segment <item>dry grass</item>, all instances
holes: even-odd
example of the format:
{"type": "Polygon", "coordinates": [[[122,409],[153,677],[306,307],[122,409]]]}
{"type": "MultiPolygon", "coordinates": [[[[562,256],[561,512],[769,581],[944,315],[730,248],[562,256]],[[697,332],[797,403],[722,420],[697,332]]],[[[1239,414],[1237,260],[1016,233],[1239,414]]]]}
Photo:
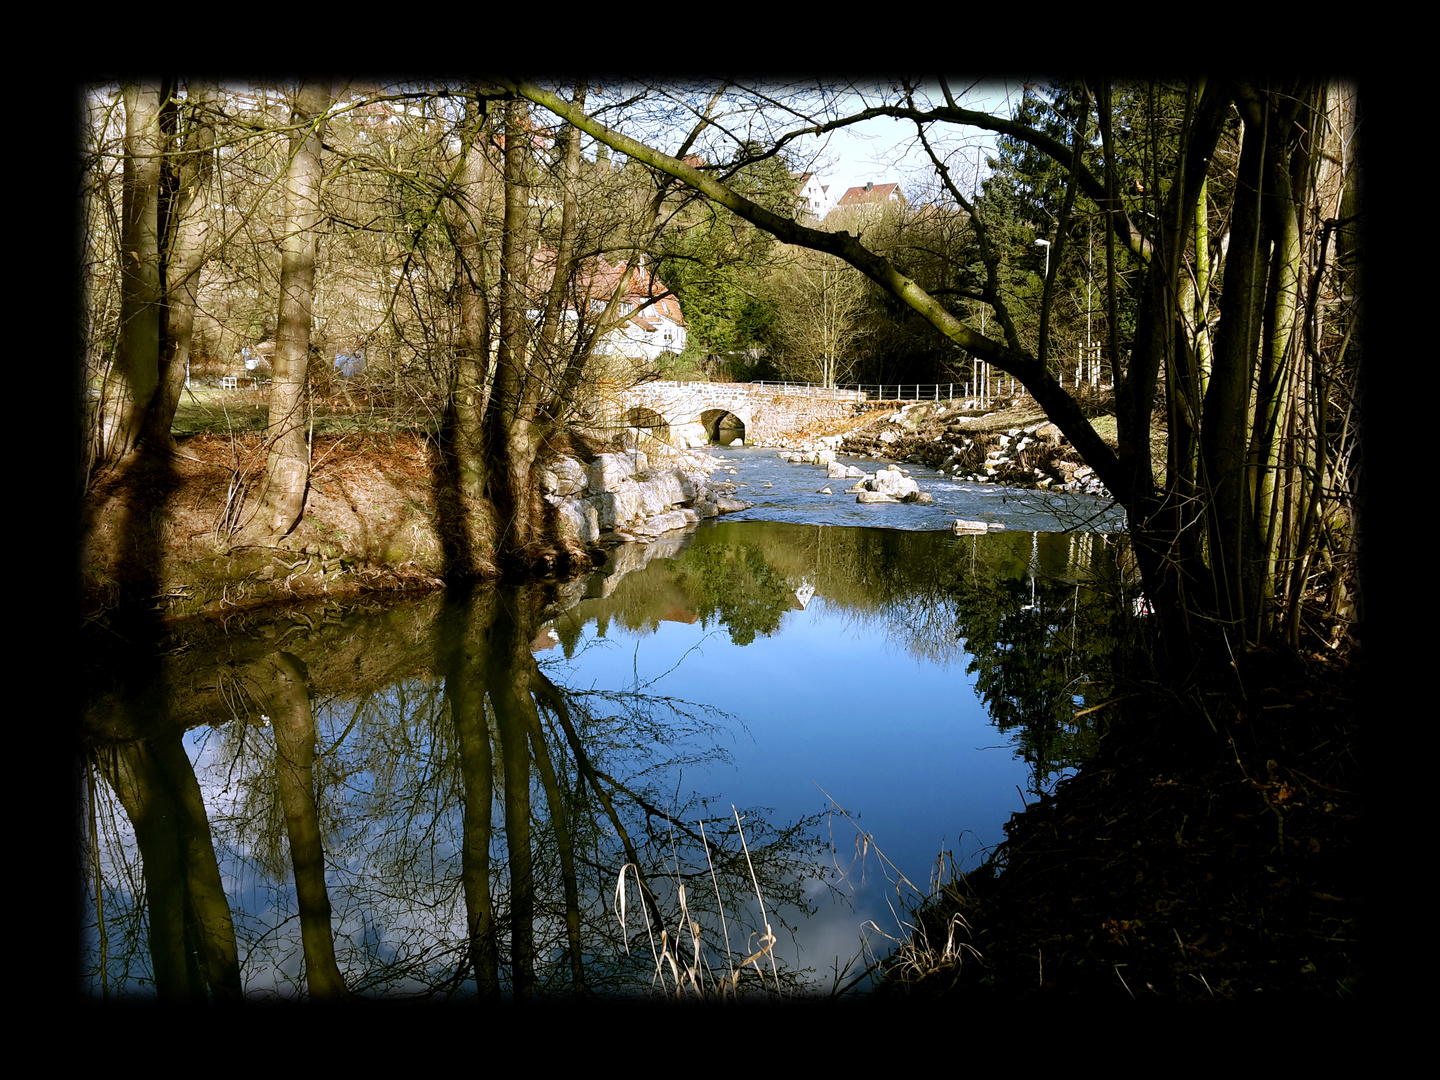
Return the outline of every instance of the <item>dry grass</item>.
{"type": "Polygon", "coordinates": [[[886,976],[890,981],[901,984],[944,977],[948,973],[957,978],[966,958],[981,959],[981,954],[974,946],[960,938],[971,936],[971,927],[961,914],[955,912],[949,919],[943,944],[937,945],[931,942],[922,924],[909,925],[909,934],[884,964],[886,976]]]}
{"type": "MultiPolygon", "coordinates": [[[[966,958],[981,959],[980,951],[963,938],[971,937],[971,926],[960,913],[953,913],[944,928],[943,941],[934,941],[918,914],[931,905],[936,897],[953,889],[955,875],[952,868],[949,882],[942,882],[946,862],[943,855],[938,859],[928,891],[922,891],[882,852],[870,834],[863,831],[851,815],[821,788],[836,813],[856,829],[857,862],[863,866],[873,852],[886,880],[895,887],[896,897],[889,905],[897,928],[893,935],[870,919],[863,928],[890,942],[893,950],[881,957],[866,938],[864,969],[844,987],[836,986],[837,994],[856,985],[871,975],[880,972],[892,984],[934,979],[947,973],[957,976],[966,958]]],[[[851,876],[837,864],[836,868],[844,878],[851,876]]]]}
{"type": "MultiPolygon", "coordinates": [[[[751,935],[746,955],[737,960],[731,940],[730,921],[726,914],[708,840],[704,846],[724,942],[724,956],[717,965],[711,961],[699,919],[692,912],[690,899],[683,882],[677,889],[679,912],[674,930],[656,921],[657,910],[638,867],[628,862],[618,875],[614,910],[629,948],[628,916],[630,909],[627,876],[633,879],[641,901],[638,905],[654,963],[653,989],[669,1000],[732,1001],[740,995],[742,977],[753,970],[758,991],[778,994],[782,988],[775,954],[776,936],[773,932],[739,815],[732,806],[765,931],[751,935]],[[768,976],[764,961],[770,962],[768,976]]],[[[700,822],[700,833],[704,840],[704,822],[700,822]]]]}

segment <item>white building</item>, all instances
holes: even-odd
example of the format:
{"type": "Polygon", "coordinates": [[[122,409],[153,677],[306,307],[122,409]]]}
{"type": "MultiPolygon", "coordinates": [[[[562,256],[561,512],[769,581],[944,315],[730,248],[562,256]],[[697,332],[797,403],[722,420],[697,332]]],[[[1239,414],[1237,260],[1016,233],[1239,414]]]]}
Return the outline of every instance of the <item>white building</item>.
{"type": "Polygon", "coordinates": [[[823,184],[815,173],[805,173],[796,177],[801,201],[801,209],[812,215],[818,220],[822,220],[836,204],[836,197],[832,185],[823,184]]]}
{"type": "MultiPolygon", "coordinates": [[[[631,274],[618,304],[621,323],[605,333],[594,349],[597,355],[622,357],[643,362],[653,361],[666,351],[678,354],[687,347],[688,328],[678,300],[642,260],[631,274]]],[[[574,293],[588,313],[587,323],[600,318],[629,266],[626,262],[608,263],[603,258],[587,260],[574,285],[574,293]]],[[[536,281],[548,281],[555,254],[547,249],[541,249],[536,258],[536,281]]],[[[576,317],[573,309],[568,317],[576,317]]]]}
{"type": "MultiPolygon", "coordinates": [[[[626,297],[621,303],[621,312],[629,316],[619,327],[607,332],[595,351],[603,355],[617,355],[650,361],[667,351],[678,354],[685,349],[687,342],[687,327],[677,299],[672,295],[665,295],[646,306],[647,298],[642,290],[626,297]]],[[[650,279],[655,291],[664,293],[664,286],[656,279],[650,279]]]]}

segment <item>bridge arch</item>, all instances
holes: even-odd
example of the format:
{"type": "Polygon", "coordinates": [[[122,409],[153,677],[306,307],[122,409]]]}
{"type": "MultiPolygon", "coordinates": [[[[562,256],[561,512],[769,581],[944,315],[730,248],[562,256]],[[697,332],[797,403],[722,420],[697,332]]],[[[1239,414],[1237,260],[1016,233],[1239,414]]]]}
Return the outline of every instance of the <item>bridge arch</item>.
{"type": "Polygon", "coordinates": [[[645,430],[674,445],[695,448],[718,442],[726,444],[740,439],[747,445],[768,445],[786,437],[790,432],[812,428],[818,420],[841,420],[854,415],[867,399],[865,391],[824,389],[816,387],[696,382],[686,383],[654,380],[631,387],[618,387],[603,409],[606,424],[632,426],[645,430]]]}
{"type": "Polygon", "coordinates": [[[710,441],[722,445],[730,445],[737,441],[743,444],[746,440],[747,430],[745,422],[733,412],[718,407],[703,410],[700,415],[700,421],[710,441]]]}

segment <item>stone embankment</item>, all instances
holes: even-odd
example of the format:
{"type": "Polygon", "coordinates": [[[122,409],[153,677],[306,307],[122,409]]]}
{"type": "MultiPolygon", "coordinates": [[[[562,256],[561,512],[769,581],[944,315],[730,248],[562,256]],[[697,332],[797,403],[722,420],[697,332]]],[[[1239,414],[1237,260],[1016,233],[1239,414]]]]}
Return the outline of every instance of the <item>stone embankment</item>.
{"type": "Polygon", "coordinates": [[[711,475],[720,464],[714,458],[641,437],[631,449],[598,455],[588,465],[572,457],[555,458],[541,474],[541,488],[546,500],[556,507],[576,543],[587,547],[608,542],[647,541],[673,531],[689,528],[703,519],[748,508],[752,503],[733,497],[738,486],[730,480],[711,481],[711,475]]]}
{"type": "MultiPolygon", "coordinates": [[[[168,618],[227,614],[264,604],[316,598],[349,601],[377,592],[425,591],[440,588],[446,572],[445,516],[436,477],[444,468],[430,439],[343,437],[317,441],[304,517],[278,547],[233,548],[225,527],[236,501],[234,450],[230,441],[205,436],[188,439],[173,459],[146,458],[124,477],[100,483],[86,501],[81,557],[85,611],[92,616],[142,601],[168,618]],[[144,492],[167,490],[163,503],[146,502],[144,492]]],[[[578,548],[613,547],[631,541],[678,534],[706,517],[747,508],[730,478],[710,478],[721,463],[703,453],[680,451],[633,432],[624,451],[596,453],[593,444],[577,439],[543,471],[542,492],[560,513],[578,548]]]]}
{"type": "Polygon", "coordinates": [[[905,406],[841,436],[832,445],[844,454],[912,462],[945,473],[959,481],[1003,484],[1007,486],[1109,496],[1099,480],[1052,423],[1022,413],[978,415],[956,406],[923,402],[905,406]]]}

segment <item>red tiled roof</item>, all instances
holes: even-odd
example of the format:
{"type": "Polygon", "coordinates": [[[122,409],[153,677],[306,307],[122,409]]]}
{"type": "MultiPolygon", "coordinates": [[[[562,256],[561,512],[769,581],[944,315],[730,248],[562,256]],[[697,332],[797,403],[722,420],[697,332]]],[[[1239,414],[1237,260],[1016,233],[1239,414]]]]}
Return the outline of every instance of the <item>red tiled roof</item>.
{"type": "MultiPolygon", "coordinates": [[[[678,302],[661,280],[642,263],[631,276],[623,297],[635,309],[647,304],[641,315],[661,314],[681,326],[687,325],[678,302]]],[[[587,308],[594,302],[608,303],[628,265],[624,262],[609,263],[602,257],[584,261],[575,283],[575,290],[583,306],[587,308]]],[[[555,251],[542,246],[536,253],[533,265],[535,273],[534,283],[547,282],[554,265],[555,251]]]]}
{"type": "Polygon", "coordinates": [[[891,197],[896,197],[897,201],[904,198],[896,183],[888,184],[874,184],[869,190],[864,186],[855,186],[848,189],[838,202],[837,206],[890,202],[891,197]]]}

